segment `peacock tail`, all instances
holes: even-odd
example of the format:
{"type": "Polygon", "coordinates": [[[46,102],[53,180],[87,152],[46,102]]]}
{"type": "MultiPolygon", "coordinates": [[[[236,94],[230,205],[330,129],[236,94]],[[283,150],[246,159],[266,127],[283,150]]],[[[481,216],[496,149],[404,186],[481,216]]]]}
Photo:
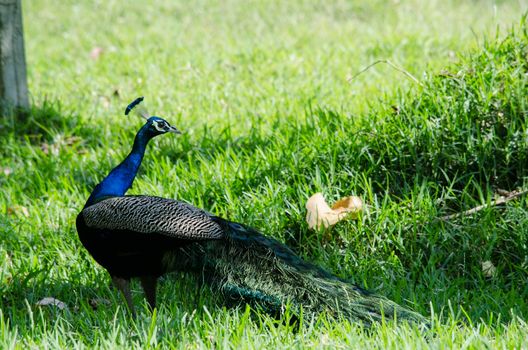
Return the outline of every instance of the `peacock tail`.
{"type": "Polygon", "coordinates": [[[397,304],[383,297],[367,291],[333,275],[321,268],[303,260],[285,245],[274,239],[270,238],[251,228],[238,224],[215,218],[225,229],[225,238],[221,240],[198,242],[183,248],[181,254],[170,254],[164,261],[170,269],[201,271],[205,280],[214,288],[221,291],[226,298],[246,302],[261,307],[266,311],[273,314],[281,314],[286,304],[290,304],[294,313],[311,317],[323,313],[336,318],[345,318],[352,322],[360,321],[367,326],[383,319],[403,320],[419,324],[427,324],[424,317],[397,304]],[[194,263],[194,267],[189,266],[194,263]]]}

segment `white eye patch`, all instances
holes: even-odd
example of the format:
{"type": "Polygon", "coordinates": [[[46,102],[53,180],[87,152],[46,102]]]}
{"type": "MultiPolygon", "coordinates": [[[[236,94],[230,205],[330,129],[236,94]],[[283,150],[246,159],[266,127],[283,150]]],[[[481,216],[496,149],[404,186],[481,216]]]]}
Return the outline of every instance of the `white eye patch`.
{"type": "Polygon", "coordinates": [[[166,132],[168,128],[166,123],[161,121],[155,121],[154,120],[153,125],[158,131],[162,132],[166,132]]]}

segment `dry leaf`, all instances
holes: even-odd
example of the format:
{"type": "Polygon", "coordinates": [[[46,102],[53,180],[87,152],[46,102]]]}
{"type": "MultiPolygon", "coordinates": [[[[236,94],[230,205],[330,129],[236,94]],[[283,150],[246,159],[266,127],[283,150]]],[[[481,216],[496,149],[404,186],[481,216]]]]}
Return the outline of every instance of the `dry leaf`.
{"type": "Polygon", "coordinates": [[[496,268],[492,262],[490,261],[485,261],[481,263],[482,269],[484,276],[489,277],[494,277],[496,273],[496,268]]]}
{"type": "Polygon", "coordinates": [[[67,308],[67,305],[63,302],[55,298],[51,297],[45,297],[36,303],[37,306],[55,306],[62,310],[67,308]]]}
{"type": "Polygon", "coordinates": [[[351,196],[343,198],[338,201],[330,208],[321,193],[317,193],[308,199],[306,205],[307,213],[306,220],[310,229],[314,228],[319,229],[323,226],[323,227],[327,228],[346,218],[351,218],[356,219],[360,211],[362,211],[363,205],[362,201],[359,197],[351,196]]]}
{"type": "Polygon", "coordinates": [[[4,174],[6,176],[12,175],[13,171],[11,168],[7,167],[0,167],[0,172],[4,174]]]}
{"type": "Polygon", "coordinates": [[[109,97],[107,96],[102,95],[100,96],[99,97],[99,101],[101,104],[105,109],[109,109],[111,105],[111,101],[109,97]]]}
{"type": "Polygon", "coordinates": [[[29,212],[27,208],[23,206],[19,205],[15,205],[12,207],[8,207],[7,210],[7,214],[10,215],[18,215],[16,216],[22,215],[26,217],[29,217],[29,212]]]}
{"type": "Polygon", "coordinates": [[[358,216],[358,214],[362,209],[363,204],[361,199],[356,196],[348,196],[350,197],[345,197],[336,202],[332,207],[332,210],[342,213],[344,212],[349,213],[351,218],[356,219],[358,216]]]}
{"type": "Polygon", "coordinates": [[[40,146],[40,148],[43,152],[43,153],[47,155],[51,152],[49,152],[50,148],[50,145],[46,143],[42,143],[40,146]]]}
{"type": "Polygon", "coordinates": [[[100,47],[95,47],[91,50],[90,54],[90,58],[94,60],[97,60],[104,51],[104,49],[100,47]]]}

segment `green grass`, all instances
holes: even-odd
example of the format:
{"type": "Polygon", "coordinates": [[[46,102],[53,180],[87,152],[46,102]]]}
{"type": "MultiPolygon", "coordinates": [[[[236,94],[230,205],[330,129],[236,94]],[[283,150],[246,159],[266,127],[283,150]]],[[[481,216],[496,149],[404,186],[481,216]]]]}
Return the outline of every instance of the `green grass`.
{"type": "Polygon", "coordinates": [[[0,123],[0,348],[69,348],[73,347],[276,348],[306,347],[387,348],[520,348],[528,346],[528,198],[446,222],[437,219],[491,201],[497,189],[528,188],[528,64],[528,30],[521,16],[528,4],[511,1],[334,1],[227,1],[221,2],[135,2],[100,1],[95,8],[90,2],[63,1],[59,4],[42,1],[23,1],[27,64],[33,110],[25,116],[7,115],[0,123]],[[180,137],[166,136],[152,142],[131,192],[181,199],[230,219],[248,224],[287,243],[303,257],[432,318],[432,331],[425,335],[406,325],[382,324],[368,331],[357,325],[320,319],[303,319],[299,329],[243,307],[225,309],[222,301],[188,275],[172,275],[162,279],[157,315],[148,314],[138,284],[134,285],[136,303],[141,310],[136,321],[129,318],[117,293],[109,288],[109,275],[92,260],[77,238],[73,220],[96,183],[127,154],[141,120],[122,116],[126,103],[143,94],[150,111],[164,117],[186,133],[180,137]],[[341,224],[329,233],[310,232],[304,220],[306,198],[321,190],[330,201],[353,193],[363,198],[368,208],[359,221],[341,224]],[[388,59],[419,79],[419,84],[388,65],[379,64],[351,80],[362,68],[379,59],[388,59]],[[52,296],[66,303],[68,310],[34,305],[43,298],[52,296]],[[491,278],[483,273],[481,263],[490,260],[498,270],[491,278]],[[89,57],[94,46],[104,50],[96,60],[89,57]],[[112,302],[93,308],[90,303],[98,298],[112,302]]]}

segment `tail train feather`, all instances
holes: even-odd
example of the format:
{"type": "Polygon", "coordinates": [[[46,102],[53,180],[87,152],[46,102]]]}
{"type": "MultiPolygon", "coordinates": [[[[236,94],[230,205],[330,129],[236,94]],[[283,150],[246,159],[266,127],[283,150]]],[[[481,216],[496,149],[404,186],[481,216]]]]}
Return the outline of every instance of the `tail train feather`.
{"type": "Polygon", "coordinates": [[[273,312],[280,312],[284,305],[289,302],[297,312],[314,315],[325,312],[335,317],[343,317],[353,321],[361,321],[368,325],[384,318],[402,320],[422,324],[427,323],[424,317],[385,298],[367,291],[335,276],[315,265],[306,262],[299,257],[288,247],[276,240],[265,236],[253,229],[221,219],[217,219],[226,229],[229,237],[225,240],[212,241],[205,243],[201,243],[204,273],[212,278],[211,282],[227,296],[258,304],[273,312]]]}

